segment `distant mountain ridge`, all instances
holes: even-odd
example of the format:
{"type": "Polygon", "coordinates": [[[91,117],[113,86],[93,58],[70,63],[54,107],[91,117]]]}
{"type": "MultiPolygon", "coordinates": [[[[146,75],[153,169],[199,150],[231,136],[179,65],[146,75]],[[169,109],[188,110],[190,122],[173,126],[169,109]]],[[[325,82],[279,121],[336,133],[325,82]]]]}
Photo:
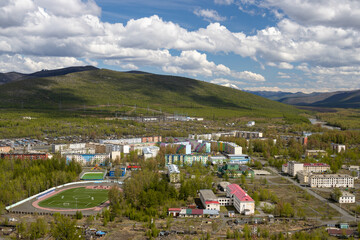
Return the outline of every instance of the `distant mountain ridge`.
{"type": "Polygon", "coordinates": [[[352,91],[323,92],[316,92],[308,94],[299,92],[295,93],[287,92],[259,91],[247,91],[254,94],[260,96],[273,100],[292,105],[301,106],[325,107],[334,108],[360,108],[360,90],[356,90],[352,91]]]}
{"type": "Polygon", "coordinates": [[[21,80],[34,78],[45,77],[51,77],[65,75],[71,73],[79,72],[84,71],[94,70],[99,69],[93,66],[73,66],[75,67],[70,67],[58,69],[50,70],[44,70],[36,72],[30,74],[26,74],[15,72],[4,73],[0,73],[0,84],[3,84],[15,81],[19,81],[21,80]]]}

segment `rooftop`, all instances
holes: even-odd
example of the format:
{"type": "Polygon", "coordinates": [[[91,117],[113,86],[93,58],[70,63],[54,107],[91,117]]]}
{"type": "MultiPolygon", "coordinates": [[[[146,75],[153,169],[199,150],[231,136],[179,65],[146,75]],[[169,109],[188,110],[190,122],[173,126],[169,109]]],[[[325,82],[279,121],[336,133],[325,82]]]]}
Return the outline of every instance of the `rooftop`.
{"type": "Polygon", "coordinates": [[[310,177],[325,178],[354,178],[350,176],[351,175],[341,174],[313,174],[311,175],[310,176],[310,177]]]}
{"type": "Polygon", "coordinates": [[[354,197],[356,196],[351,193],[346,191],[341,191],[342,193],[342,197],[354,197]]]}
{"type": "Polygon", "coordinates": [[[173,173],[180,173],[180,172],[177,165],[171,164],[167,166],[168,168],[168,170],[170,174],[173,173]]]}
{"type": "Polygon", "coordinates": [[[203,189],[199,191],[200,193],[200,195],[202,195],[205,201],[217,201],[217,197],[216,196],[213,192],[212,190],[208,189],[203,189]]]}
{"type": "Polygon", "coordinates": [[[304,166],[320,166],[329,167],[329,165],[325,163],[304,163],[304,166]]]}
{"type": "Polygon", "coordinates": [[[233,194],[241,201],[245,201],[252,202],[254,201],[240,186],[236,184],[231,184],[226,187],[229,188],[231,192],[231,194],[233,194]]]}

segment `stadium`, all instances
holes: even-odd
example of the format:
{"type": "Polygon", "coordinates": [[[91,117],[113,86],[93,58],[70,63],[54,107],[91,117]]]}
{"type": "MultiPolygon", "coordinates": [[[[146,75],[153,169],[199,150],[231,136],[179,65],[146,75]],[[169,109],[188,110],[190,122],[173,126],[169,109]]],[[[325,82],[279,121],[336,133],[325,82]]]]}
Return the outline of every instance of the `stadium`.
{"type": "Polygon", "coordinates": [[[77,211],[81,211],[84,216],[87,216],[95,214],[99,212],[104,208],[109,206],[108,196],[108,192],[111,187],[115,185],[115,186],[119,187],[119,182],[106,180],[102,181],[90,181],[69,183],[53,188],[52,188],[16,203],[6,208],[9,212],[21,214],[51,215],[56,212],[67,215],[74,215],[77,211]]]}

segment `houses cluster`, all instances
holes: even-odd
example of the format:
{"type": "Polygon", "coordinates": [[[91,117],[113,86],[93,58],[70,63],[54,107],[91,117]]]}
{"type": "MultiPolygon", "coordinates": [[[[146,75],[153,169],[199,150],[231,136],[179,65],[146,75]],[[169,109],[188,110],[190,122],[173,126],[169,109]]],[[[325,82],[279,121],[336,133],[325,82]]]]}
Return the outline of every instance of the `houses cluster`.
{"type": "MultiPolygon", "coordinates": [[[[24,149],[14,152],[14,149],[9,146],[4,146],[0,148],[2,158],[13,159],[17,158],[24,159],[44,159],[51,158],[53,154],[59,154],[68,161],[74,160],[86,166],[99,165],[103,165],[106,160],[119,160],[124,156],[132,151],[140,155],[145,159],[152,158],[157,156],[162,146],[166,147],[169,146],[176,148],[176,154],[166,154],[165,159],[166,165],[173,164],[182,165],[186,164],[191,165],[195,162],[199,162],[205,165],[210,161],[215,164],[226,162],[234,162],[242,164],[250,162],[250,156],[242,154],[242,147],[230,142],[215,141],[213,140],[209,141],[187,138],[165,138],[163,143],[162,136],[150,136],[150,137],[116,139],[102,139],[97,142],[56,144],[36,146],[28,146],[24,149]],[[219,152],[217,155],[210,155],[212,151],[219,152]]],[[[246,134],[243,132],[235,131],[232,135],[241,133],[246,134]]]]}

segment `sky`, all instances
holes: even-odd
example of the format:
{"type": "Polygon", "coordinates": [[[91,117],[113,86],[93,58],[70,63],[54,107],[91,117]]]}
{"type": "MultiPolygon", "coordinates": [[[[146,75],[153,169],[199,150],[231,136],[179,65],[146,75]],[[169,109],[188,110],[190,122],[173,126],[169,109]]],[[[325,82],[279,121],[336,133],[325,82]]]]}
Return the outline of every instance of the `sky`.
{"type": "Polygon", "coordinates": [[[259,91],[320,92],[360,89],[360,0],[342,0],[340,5],[338,0],[55,0],[0,0],[0,72],[8,72],[15,71],[25,73],[71,66],[89,65],[121,71],[136,70],[161,74],[183,76],[240,89],[259,91]]]}

